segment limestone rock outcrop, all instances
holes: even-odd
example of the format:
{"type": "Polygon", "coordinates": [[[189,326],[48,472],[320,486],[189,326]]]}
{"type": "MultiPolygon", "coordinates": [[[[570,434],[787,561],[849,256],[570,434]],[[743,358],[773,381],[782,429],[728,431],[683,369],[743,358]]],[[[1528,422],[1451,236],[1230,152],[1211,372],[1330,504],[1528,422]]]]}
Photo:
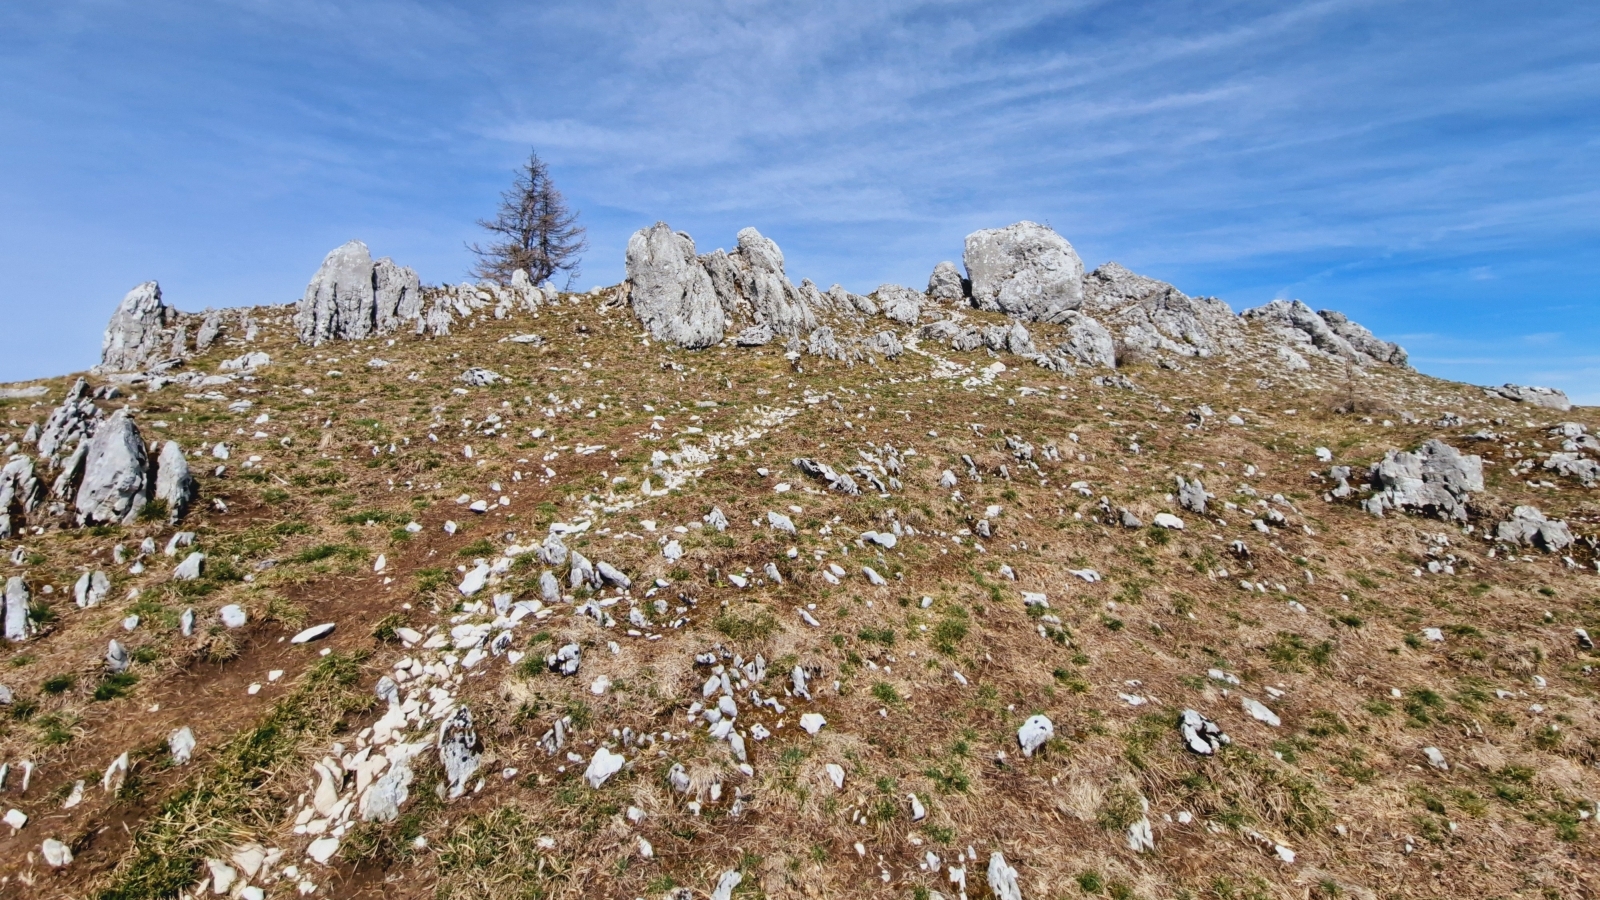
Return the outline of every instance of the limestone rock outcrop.
{"type": "Polygon", "coordinates": [[[1343,314],[1327,310],[1317,313],[1301,301],[1275,300],[1262,306],[1246,310],[1240,314],[1243,318],[1261,322],[1274,329],[1279,336],[1303,350],[1308,348],[1362,365],[1385,363],[1402,366],[1407,365],[1407,354],[1397,345],[1379,340],[1366,328],[1348,320],[1343,314]]]}
{"type": "Polygon", "coordinates": [[[73,384],[60,406],[53,410],[39,434],[37,448],[41,456],[49,458],[89,437],[94,431],[101,418],[100,410],[94,404],[86,379],[79,378],[73,384]]]}
{"type": "Polygon", "coordinates": [[[1083,303],[1083,264],[1070,243],[1046,226],[1024,221],[1004,228],[978,231],[966,236],[964,262],[970,279],[972,303],[980,309],[1002,312],[1010,316],[1031,321],[1058,322],[1066,311],[1078,309],[1083,303]]]}
{"type": "Polygon", "coordinates": [[[166,441],[158,456],[154,484],[153,499],[165,502],[167,507],[169,523],[176,523],[182,519],[197,495],[197,486],[181,448],[175,441],[166,441]]]}
{"type": "Polygon", "coordinates": [[[1062,322],[1066,330],[1067,340],[1059,346],[1059,351],[1074,363],[1115,369],[1117,362],[1115,343],[1110,332],[1097,320],[1081,312],[1069,310],[1062,322]]]}
{"type": "Polygon", "coordinates": [[[77,492],[75,507],[80,525],[131,523],[149,499],[149,466],[144,442],[128,410],[124,408],[113,413],[96,431],[89,443],[82,482],[77,492]]]}
{"type": "Polygon", "coordinates": [[[1227,304],[1212,298],[1191,298],[1167,283],[1136,274],[1114,262],[1109,262],[1086,276],[1084,310],[1121,335],[1121,341],[1129,357],[1149,359],[1163,353],[1188,357],[1209,357],[1239,348],[1243,342],[1239,321],[1227,304]]]}
{"type": "Polygon", "coordinates": [[[402,325],[419,319],[422,311],[422,292],[417,274],[409,268],[397,266],[386,257],[373,263],[368,247],[362,242],[353,240],[329,252],[296,307],[295,322],[300,342],[317,346],[329,340],[355,340],[391,333],[402,325]]]}
{"type": "Polygon", "coordinates": [[[1461,454],[1457,449],[1436,439],[1431,439],[1416,452],[1388,450],[1384,459],[1370,466],[1370,479],[1375,493],[1362,504],[1374,515],[1382,516],[1387,509],[1410,509],[1427,512],[1458,521],[1466,521],[1468,495],[1484,490],[1482,457],[1461,454]]]}
{"type": "Polygon", "coordinates": [[[163,302],[159,284],[153,280],[139,285],[126,295],[113,315],[103,337],[100,371],[140,371],[160,361],[183,354],[184,346],[178,311],[163,302]]]}
{"type": "MultiPolygon", "coordinates": [[[[626,253],[627,284],[632,309],[655,339],[689,348],[704,348],[720,342],[724,334],[725,314],[713,286],[712,278],[695,253],[694,241],[687,234],[675,232],[665,223],[659,222],[650,228],[638,231],[630,238],[626,253]]],[[[770,326],[764,338],[750,337],[751,343],[764,343],[771,338],[770,326]]]]}
{"type": "Polygon", "coordinates": [[[922,311],[923,295],[909,288],[893,284],[884,284],[877,289],[874,296],[882,315],[892,320],[905,325],[917,325],[922,311]]]}
{"type": "Polygon", "coordinates": [[[784,257],[777,244],[750,226],[738,232],[736,249],[731,253],[718,250],[699,258],[711,280],[724,314],[738,325],[745,323],[769,325],[777,335],[808,335],[820,325],[815,310],[804,301],[796,287],[788,281],[784,268],[784,257]]]}
{"type": "Polygon", "coordinates": [[[1549,519],[1538,507],[1525,505],[1515,507],[1510,517],[1496,526],[1495,538],[1509,543],[1537,547],[1548,552],[1559,552],[1575,541],[1567,522],[1549,519]]]}
{"type": "Polygon", "coordinates": [[[1571,409],[1571,402],[1563,391],[1546,387],[1524,386],[1509,383],[1499,387],[1485,388],[1485,392],[1490,396],[1564,412],[1571,409]]]}

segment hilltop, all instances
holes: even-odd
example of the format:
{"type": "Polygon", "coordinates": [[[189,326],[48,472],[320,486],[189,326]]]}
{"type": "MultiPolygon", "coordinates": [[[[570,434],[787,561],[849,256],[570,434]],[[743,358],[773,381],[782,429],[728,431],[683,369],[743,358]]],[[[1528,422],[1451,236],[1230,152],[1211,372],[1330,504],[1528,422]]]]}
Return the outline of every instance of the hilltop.
{"type": "Polygon", "coordinates": [[[1338,313],[1281,300],[1243,313],[1108,263],[1088,272],[1066,239],[1024,222],[968,237],[961,264],[940,263],[925,290],[887,284],[868,295],[788,279],[780,248],[751,228],[710,254],[662,223],[633,235],[624,284],[579,294],[529,282],[433,286],[355,241],[331,252],[296,305],[180,313],[152,281],[129,292],[108,324],[101,366],[1,393],[0,551],[7,581],[0,677],[0,897],[872,897],[1127,898],[1589,896],[1596,892],[1600,743],[1593,639],[1600,622],[1600,416],[1545,388],[1458,385],[1415,372],[1402,349],[1338,313]]]}

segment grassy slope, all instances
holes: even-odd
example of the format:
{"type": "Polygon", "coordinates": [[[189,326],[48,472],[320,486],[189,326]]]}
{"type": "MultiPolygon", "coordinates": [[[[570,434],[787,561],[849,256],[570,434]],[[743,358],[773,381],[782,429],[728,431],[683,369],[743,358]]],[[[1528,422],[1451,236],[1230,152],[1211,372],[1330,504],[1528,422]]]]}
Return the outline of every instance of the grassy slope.
{"type": "MultiPolygon", "coordinates": [[[[487,772],[514,766],[517,776],[447,805],[422,788],[401,822],[347,839],[339,869],[316,876],[331,896],[656,896],[676,883],[706,890],[727,867],[746,871],[738,896],[911,896],[952,886],[918,866],[932,850],[947,865],[970,847],[969,896],[987,896],[982,869],[997,848],[1019,869],[1025,897],[1574,896],[1597,890],[1593,813],[1600,748],[1590,656],[1573,645],[1574,625],[1600,635],[1599,579],[1539,554],[1511,560],[1450,524],[1324,503],[1315,446],[1354,467],[1436,435],[1488,459],[1487,512],[1530,501],[1592,535],[1600,507],[1575,483],[1536,489],[1506,470],[1559,417],[1600,425],[1588,409],[1562,417],[1475,396],[1474,389],[1387,369],[1356,380],[1333,368],[1292,375],[1243,361],[1133,370],[1134,392],[1017,365],[985,381],[989,355],[935,352],[967,372],[920,353],[872,366],[805,358],[798,373],[776,348],[688,353],[646,344],[629,314],[584,300],[504,322],[483,319],[446,338],[296,348],[283,321],[267,324],[261,344],[275,359],[254,382],[221,389],[255,404],[242,415],[173,387],[131,399],[146,437],[233,445],[226,474],[199,473],[208,507],[189,520],[211,561],[206,579],[176,587],[163,556],[141,577],[110,567],[110,547],[172,532],[156,523],[26,537],[27,572],[50,621],[38,640],[4,649],[0,677],[21,699],[0,737],[0,758],[38,764],[29,794],[4,796],[35,818],[19,836],[0,840],[0,896],[168,897],[185,866],[249,838],[301,855],[289,822],[312,761],[377,717],[359,697],[402,651],[377,624],[434,625],[455,606],[456,567],[497,553],[512,532],[531,543],[555,520],[596,522],[574,546],[645,581],[662,577],[690,624],[647,643],[560,613],[528,640],[533,650],[574,639],[586,647],[584,674],[572,681],[499,662],[465,685],[489,753],[487,772]],[[765,693],[782,695],[783,675],[796,662],[817,670],[817,703],[750,715],[777,732],[752,748],[753,779],[683,716],[704,678],[690,657],[716,644],[772,662],[765,693]],[[594,791],[535,741],[562,714],[574,715],[580,755],[618,729],[686,734],[594,791]],[[844,468],[882,443],[914,451],[892,497],[827,494],[789,463],[801,454],[844,468]],[[714,435],[745,437],[665,497],[640,493],[653,453],[714,435]],[[1183,752],[1174,722],[1186,706],[1217,719],[1234,743],[1212,760],[1183,752]],[[301,626],[332,620],[343,678],[330,683],[315,650],[280,643],[301,626]],[[727,792],[695,816],[664,782],[673,761],[727,792]],[[192,606],[207,624],[230,601],[252,611],[248,629],[178,636],[177,615],[192,606]],[[1203,476],[1222,524],[1177,509],[1170,496],[1174,475],[1203,476]],[[72,605],[71,584],[89,564],[114,573],[112,600],[90,611],[72,605]],[[1178,511],[1183,533],[1098,522],[1100,496],[1141,516],[1178,511]],[[136,650],[135,683],[105,684],[97,660],[113,635],[136,650]],[[1017,754],[1015,728],[1038,711],[1054,719],[1058,736],[1033,760],[1017,754]],[[1464,429],[1402,424],[1401,410],[1429,423],[1447,410],[1491,424],[1501,443],[1467,442],[1464,429]],[[139,749],[133,783],[114,799],[99,792],[99,771],[122,750],[139,749]],[[202,745],[189,769],[166,767],[160,742],[187,723],[202,745]],[[856,534],[898,521],[918,531],[891,551],[859,545],[856,534]],[[62,874],[36,860],[44,836],[68,839],[79,859],[62,874]],[[1280,493],[1287,525],[1260,534],[1245,509],[1280,493]],[[786,582],[735,589],[725,575],[773,561],[786,582]],[[1134,854],[1122,834],[1147,804],[1156,851],[1134,854]],[[513,503],[476,517],[454,498],[488,496],[500,482],[513,503]],[[1415,576],[1444,535],[1458,574],[1415,576]],[[471,364],[510,376],[491,388],[464,388],[452,379],[471,364]],[[1268,702],[1284,722],[1271,729],[1241,712],[1240,694],[1268,702]],[[1023,609],[1021,590],[1047,592],[1059,627],[1023,609]],[[751,523],[795,504],[796,536],[751,523]],[[726,535],[691,527],[715,504],[733,521],[726,535]],[[816,739],[797,731],[795,714],[816,709],[830,722],[816,739]],[[1006,448],[1006,434],[1034,445],[1036,473],[1006,448]],[[1002,508],[989,541],[970,533],[991,503],[1002,508]],[[78,778],[90,785],[78,809],[56,809],[78,778]],[[499,341],[529,329],[546,336],[542,348],[499,341]],[[945,468],[962,475],[959,500],[937,485],[945,468]],[[656,543],[680,539],[687,555],[669,564],[656,543]],[[1441,748],[1452,769],[1428,767],[1425,746],[1441,748]],[[910,822],[909,792],[928,807],[926,821],[910,822]],[[820,575],[828,562],[849,570],[837,587],[820,575]],[[859,576],[864,564],[891,578],[881,589],[859,576]],[[823,774],[827,762],[846,768],[842,791],[823,774]],[[1206,678],[1211,667],[1237,674],[1237,688],[1206,678]],[[602,672],[614,681],[603,698],[586,688],[602,672]],[[1292,866],[1271,855],[1271,841],[1296,850],[1292,866]],[[1089,567],[1105,577],[1091,585],[1066,571],[1089,567]],[[1442,645],[1418,639],[1422,627],[1444,628],[1442,645]],[[649,813],[638,827],[621,815],[630,804],[649,813]],[[961,455],[972,455],[983,480],[967,479],[961,455]]],[[[8,400],[0,415],[26,426],[50,406],[8,400]]],[[[505,588],[537,595],[538,566],[518,565],[505,588]]],[[[224,345],[198,369],[240,351],[224,345]]]]}

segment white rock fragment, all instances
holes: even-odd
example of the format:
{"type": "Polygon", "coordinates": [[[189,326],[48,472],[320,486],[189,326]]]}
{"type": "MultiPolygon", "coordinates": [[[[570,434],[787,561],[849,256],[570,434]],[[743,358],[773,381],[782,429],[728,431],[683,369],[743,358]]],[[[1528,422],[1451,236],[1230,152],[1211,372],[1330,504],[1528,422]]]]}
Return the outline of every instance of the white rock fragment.
{"type": "Polygon", "coordinates": [[[174,570],[171,577],[175,580],[194,580],[200,577],[206,554],[195,552],[186,557],[174,570]]]}
{"type": "Polygon", "coordinates": [[[715,887],[711,893],[710,900],[731,900],[733,890],[743,882],[743,876],[736,870],[728,870],[721,874],[715,887]]]}
{"type": "Polygon", "coordinates": [[[1055,735],[1053,723],[1046,715],[1034,715],[1027,719],[1019,729],[1017,735],[1017,739],[1025,757],[1030,757],[1049,740],[1055,735]]]}
{"type": "Polygon", "coordinates": [[[69,847],[57,839],[51,838],[45,840],[41,846],[41,852],[46,863],[53,868],[63,868],[72,862],[73,856],[69,847]]]}
{"type": "Polygon", "coordinates": [[[1251,698],[1241,696],[1241,705],[1245,712],[1255,719],[1273,727],[1278,727],[1282,724],[1280,717],[1263,704],[1251,698]]]}
{"type": "Polygon", "coordinates": [[[290,640],[290,644],[305,644],[327,636],[335,631],[336,623],[329,622],[307,628],[294,635],[290,640]]]}
{"type": "Polygon", "coordinates": [[[1173,530],[1182,530],[1185,528],[1183,521],[1173,514],[1162,512],[1155,515],[1153,519],[1153,524],[1158,527],[1173,530]]]}
{"type": "Polygon", "coordinates": [[[219,611],[219,617],[223,625],[230,629],[236,629],[244,626],[248,620],[247,614],[239,605],[230,604],[222,607],[219,611]]]}
{"type": "Polygon", "coordinates": [[[239,875],[234,868],[223,860],[214,858],[207,858],[205,862],[211,878],[212,891],[217,895],[226,896],[239,875]]]}
{"type": "Polygon", "coordinates": [[[604,782],[621,769],[626,761],[624,756],[613,753],[605,747],[600,747],[593,756],[584,774],[584,778],[591,788],[598,789],[604,782]]]}
{"type": "Polygon", "coordinates": [[[320,865],[327,865],[339,848],[341,842],[338,838],[329,836],[315,840],[307,847],[307,856],[320,865]]]}
{"type": "Polygon", "coordinates": [[[991,856],[987,872],[987,879],[995,900],[1023,900],[1018,881],[1018,873],[1014,868],[1008,865],[1001,851],[994,851],[991,856]]]}
{"type": "Polygon", "coordinates": [[[1430,746],[1422,749],[1430,765],[1437,769],[1448,772],[1449,766],[1442,752],[1436,747],[1430,746]]]}
{"type": "Polygon", "coordinates": [[[17,809],[13,808],[8,810],[4,816],[0,821],[11,828],[13,834],[21,830],[26,825],[29,818],[26,814],[17,809]]]}
{"type": "Polygon", "coordinates": [[[844,784],[845,776],[845,770],[839,764],[833,763],[829,763],[824,766],[826,774],[836,789],[842,789],[844,784]]]}
{"type": "Polygon", "coordinates": [[[185,726],[170,733],[167,741],[174,765],[185,765],[189,763],[196,745],[194,733],[190,727],[185,726]]]}
{"type": "Polygon", "coordinates": [[[806,713],[801,716],[799,722],[801,728],[811,735],[816,735],[826,723],[826,719],[821,714],[813,713],[806,713]]]}

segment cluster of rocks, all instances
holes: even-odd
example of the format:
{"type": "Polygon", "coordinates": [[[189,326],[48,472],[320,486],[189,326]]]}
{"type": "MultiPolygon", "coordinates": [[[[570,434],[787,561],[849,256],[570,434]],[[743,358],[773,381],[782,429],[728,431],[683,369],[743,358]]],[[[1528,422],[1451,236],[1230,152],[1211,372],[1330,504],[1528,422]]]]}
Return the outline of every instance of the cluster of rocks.
{"type": "Polygon", "coordinates": [[[125,296],[114,313],[103,336],[101,361],[94,371],[105,373],[163,371],[174,368],[193,355],[206,352],[225,336],[235,336],[247,341],[254,339],[259,325],[245,309],[210,309],[198,314],[182,312],[164,303],[158,282],[150,281],[138,285],[125,296]]]}
{"type": "Polygon", "coordinates": [[[131,523],[152,500],[165,503],[168,520],[175,523],[185,515],[197,495],[197,485],[180,445],[168,440],[157,450],[148,448],[128,408],[119,408],[107,418],[93,401],[86,380],[78,379],[37,435],[30,435],[40,456],[38,461],[23,453],[14,454],[0,472],[0,537],[9,537],[41,509],[50,518],[72,517],[78,525],[131,523]],[[43,488],[46,477],[54,479],[47,495],[43,488]]]}
{"type": "Polygon", "coordinates": [[[855,295],[837,284],[824,293],[807,279],[796,288],[784,273],[784,258],[776,244],[751,227],[739,232],[736,250],[697,255],[693,238],[662,223],[636,232],[627,244],[625,289],[632,308],[649,333],[659,340],[695,350],[717,345],[731,333],[736,346],[759,346],[786,336],[791,350],[849,360],[874,351],[896,356],[902,338],[890,329],[858,340],[841,335],[836,327],[880,316],[894,325],[915,327],[918,340],[943,343],[958,351],[986,350],[1016,354],[1051,369],[1070,372],[1075,365],[1114,368],[1123,360],[1164,361],[1168,357],[1209,357],[1246,348],[1246,322],[1261,322],[1277,345],[1278,357],[1291,368],[1309,368],[1305,354],[1362,364],[1407,365],[1406,352],[1335,311],[1312,312],[1304,303],[1277,301],[1237,315],[1220,299],[1188,297],[1171,285],[1133,273],[1111,262],[1088,274],[1070,243],[1045,225],[1023,221],[1004,228],[978,231],[965,238],[965,275],[949,260],[936,265],[925,292],[888,283],[869,296],[855,295]],[[978,326],[964,321],[963,308],[999,312],[1017,321],[1011,326],[978,326]],[[1052,327],[1054,346],[1040,347],[1023,322],[1052,327]]]}

